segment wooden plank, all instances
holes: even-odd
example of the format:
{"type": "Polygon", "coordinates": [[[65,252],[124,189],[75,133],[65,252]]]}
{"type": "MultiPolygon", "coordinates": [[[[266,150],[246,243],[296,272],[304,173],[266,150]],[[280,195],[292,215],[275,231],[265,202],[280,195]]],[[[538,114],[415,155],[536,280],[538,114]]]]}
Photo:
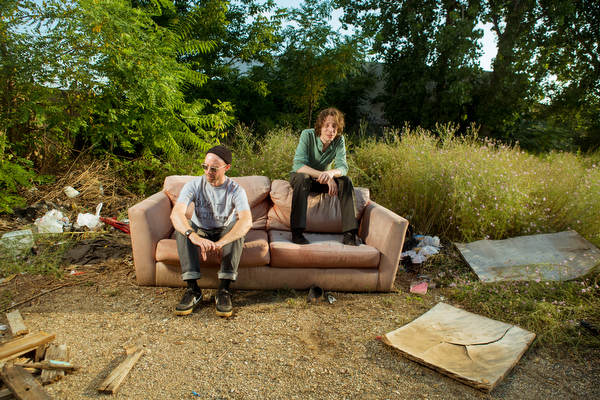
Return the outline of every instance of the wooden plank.
{"type": "MultiPolygon", "coordinates": [[[[62,345],[58,346],[53,344],[51,344],[46,351],[45,360],[48,361],[53,360],[65,362],[68,362],[68,354],[66,345],[62,345]]],[[[59,370],[43,369],[41,375],[41,383],[45,385],[61,379],[65,376],[65,370],[59,370]]]]}
{"type": "Polygon", "coordinates": [[[46,344],[55,339],[55,334],[49,334],[42,332],[35,333],[31,333],[26,335],[0,344],[0,364],[11,360],[31,351],[35,350],[38,347],[46,344]]]}
{"type": "Polygon", "coordinates": [[[81,366],[67,362],[63,361],[51,360],[45,360],[40,362],[18,363],[13,364],[16,366],[20,366],[26,368],[57,370],[71,372],[80,370],[81,366]]]}
{"type": "Polygon", "coordinates": [[[15,310],[15,311],[7,313],[6,316],[8,320],[12,333],[14,337],[28,334],[29,330],[25,324],[19,310],[15,310]]]}
{"type": "Polygon", "coordinates": [[[120,385],[134,365],[142,355],[144,353],[144,349],[142,348],[135,353],[127,357],[122,363],[117,366],[98,388],[99,392],[109,393],[113,394],[116,393],[120,385]]]}
{"type": "Polygon", "coordinates": [[[34,378],[31,373],[30,373],[23,368],[18,366],[16,367],[7,369],[7,370],[0,372],[0,376],[5,384],[11,391],[15,399],[20,400],[51,400],[51,398],[48,394],[34,378]]]}
{"type": "Polygon", "coordinates": [[[14,398],[11,391],[7,388],[0,390],[0,400],[10,400],[14,399],[14,398]]]}

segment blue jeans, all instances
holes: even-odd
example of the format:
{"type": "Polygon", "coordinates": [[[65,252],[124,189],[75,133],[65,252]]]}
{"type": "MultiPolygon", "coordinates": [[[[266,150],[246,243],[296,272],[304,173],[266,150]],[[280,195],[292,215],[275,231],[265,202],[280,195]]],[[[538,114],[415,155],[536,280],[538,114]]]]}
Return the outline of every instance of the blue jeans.
{"type": "MultiPolygon", "coordinates": [[[[177,251],[178,250],[182,272],[181,279],[185,281],[199,279],[201,278],[200,265],[200,258],[197,246],[188,238],[176,230],[177,251]]],[[[218,275],[218,279],[225,279],[235,281],[237,277],[239,264],[245,238],[243,237],[222,247],[223,255],[220,268],[218,275]]],[[[216,242],[222,237],[230,231],[237,221],[234,221],[229,225],[221,228],[205,229],[200,228],[190,220],[189,222],[192,228],[200,237],[216,242]]]]}

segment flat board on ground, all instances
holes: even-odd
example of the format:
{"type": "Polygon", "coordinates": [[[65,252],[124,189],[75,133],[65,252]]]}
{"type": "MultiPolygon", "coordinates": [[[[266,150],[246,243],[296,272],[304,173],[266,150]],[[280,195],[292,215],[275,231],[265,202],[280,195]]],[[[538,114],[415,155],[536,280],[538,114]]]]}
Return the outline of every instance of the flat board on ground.
{"type": "Polygon", "coordinates": [[[455,243],[461,254],[469,265],[483,282],[493,282],[505,280],[523,280],[562,281],[574,279],[580,277],[600,262],[600,250],[575,231],[564,231],[564,232],[517,237],[503,240],[482,240],[470,243],[455,243]]]}
{"type": "Polygon", "coordinates": [[[518,361],[535,338],[535,334],[511,325],[474,314],[443,303],[438,304],[413,322],[383,336],[383,341],[398,350],[406,357],[436,370],[461,382],[488,393],[498,385],[518,361]]]}

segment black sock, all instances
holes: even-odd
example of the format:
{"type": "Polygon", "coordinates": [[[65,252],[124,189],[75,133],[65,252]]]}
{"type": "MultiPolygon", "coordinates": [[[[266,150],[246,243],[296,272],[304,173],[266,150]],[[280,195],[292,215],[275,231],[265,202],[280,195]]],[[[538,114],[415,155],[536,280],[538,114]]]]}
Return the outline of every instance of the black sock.
{"type": "Polygon", "coordinates": [[[194,279],[190,280],[186,280],[185,282],[187,283],[187,288],[192,289],[195,291],[198,291],[199,289],[199,287],[196,280],[194,279]]]}
{"type": "Polygon", "coordinates": [[[229,291],[229,289],[230,283],[233,281],[226,279],[222,279],[220,280],[219,291],[220,291],[224,290],[229,291]]]}

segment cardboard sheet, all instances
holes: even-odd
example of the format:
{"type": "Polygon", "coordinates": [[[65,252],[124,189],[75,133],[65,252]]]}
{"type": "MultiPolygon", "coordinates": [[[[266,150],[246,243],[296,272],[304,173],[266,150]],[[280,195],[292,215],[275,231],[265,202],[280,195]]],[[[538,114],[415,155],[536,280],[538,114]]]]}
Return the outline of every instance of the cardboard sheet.
{"type": "Polygon", "coordinates": [[[482,281],[493,282],[504,280],[537,280],[546,281],[550,280],[561,281],[574,279],[582,276],[590,269],[600,262],[600,250],[574,231],[566,231],[558,233],[525,236],[501,240],[482,240],[466,244],[460,243],[454,243],[466,261],[482,281]]]}
{"type": "Polygon", "coordinates": [[[441,373],[485,392],[489,392],[496,387],[516,364],[535,338],[535,334],[515,326],[473,314],[444,303],[438,303],[434,308],[412,322],[383,336],[383,342],[397,349],[406,357],[436,370],[441,373]]]}

